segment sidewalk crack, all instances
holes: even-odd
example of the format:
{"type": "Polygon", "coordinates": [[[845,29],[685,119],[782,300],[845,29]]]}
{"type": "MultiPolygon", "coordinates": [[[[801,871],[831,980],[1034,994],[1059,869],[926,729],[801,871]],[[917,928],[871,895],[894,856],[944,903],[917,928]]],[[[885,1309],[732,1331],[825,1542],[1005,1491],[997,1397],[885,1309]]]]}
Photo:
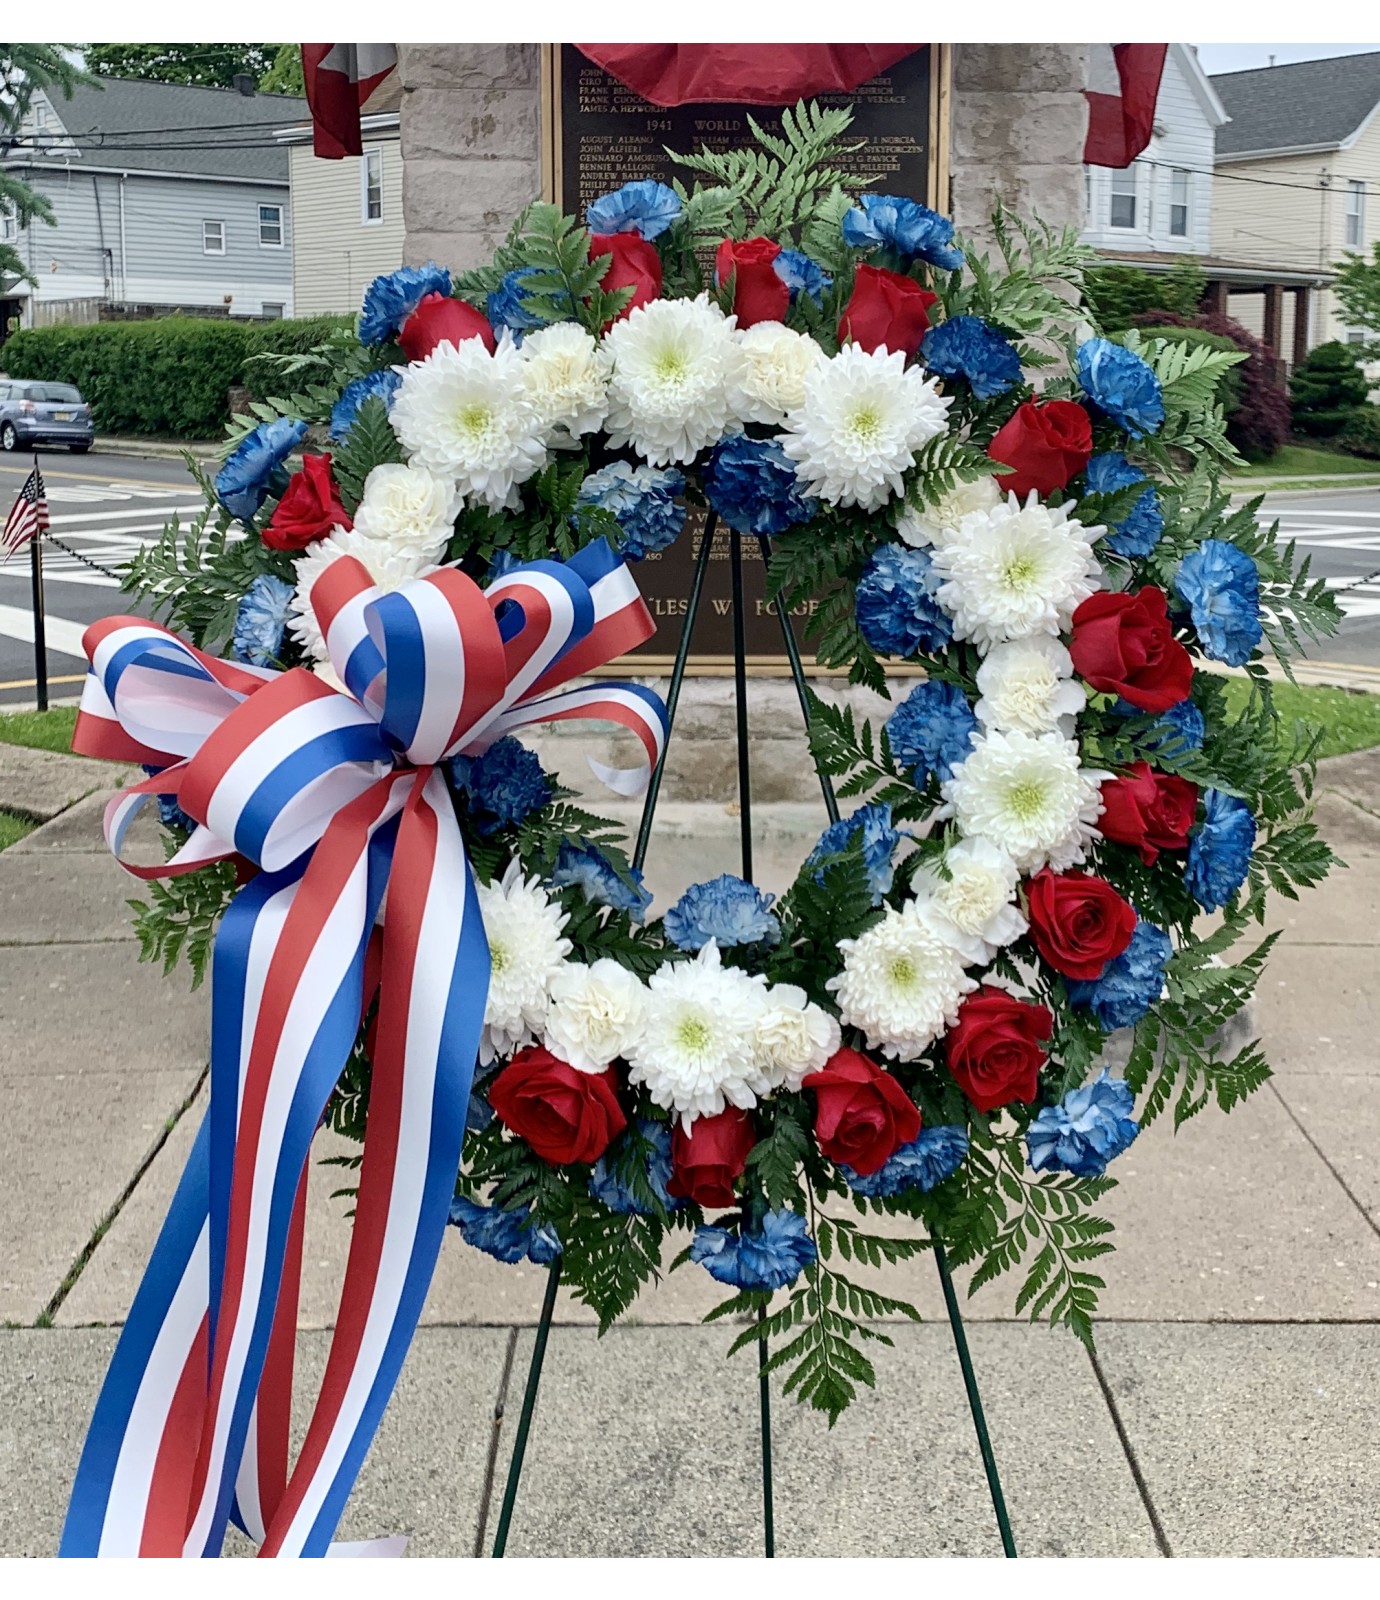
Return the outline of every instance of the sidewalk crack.
{"type": "Polygon", "coordinates": [[[1174,1558],[1172,1550],[1111,1388],[1096,1352],[1089,1348],[1088,1355],[1096,1378],[1156,1540],[1161,1555],[1166,1558],[1174,1558]]]}
{"type": "Polygon", "coordinates": [[[78,1280],[102,1240],[167,1142],[173,1130],[196,1099],[207,1078],[209,1067],[203,1066],[191,1090],[169,1118],[149,1149],[139,1163],[127,1184],[97,1224],[88,1240],[72,1263],[58,1288],[32,1325],[37,1328],[50,1328],[54,1317],[78,1280]]]}
{"type": "Polygon", "coordinates": [[[1380,1237],[1380,1226],[1337,1168],[1309,1132],[1274,1082],[1270,1081],[1268,1086],[1290,1119],[1358,1211],[1371,1231],[1380,1237]]]}
{"type": "Polygon", "coordinates": [[[508,1389],[513,1366],[519,1330],[515,1325],[510,1330],[493,1416],[492,1430],[479,1509],[473,1554],[477,1558],[483,1558],[488,1518],[490,1511],[508,1389]]]}

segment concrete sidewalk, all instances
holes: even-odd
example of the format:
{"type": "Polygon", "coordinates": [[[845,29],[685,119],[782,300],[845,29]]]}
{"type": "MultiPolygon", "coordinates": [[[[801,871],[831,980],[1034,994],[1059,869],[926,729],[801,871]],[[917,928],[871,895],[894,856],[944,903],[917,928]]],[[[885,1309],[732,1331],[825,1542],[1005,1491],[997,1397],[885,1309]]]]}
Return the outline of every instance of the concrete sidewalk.
{"type": "MultiPolygon", "coordinates": [[[[1300,905],[1281,903],[1268,922],[1284,931],[1261,986],[1258,1018],[1277,1078],[1229,1119],[1207,1112],[1178,1133],[1156,1124],[1119,1163],[1107,1213],[1117,1224],[1094,1361],[1070,1337],[1011,1319],[1015,1285],[999,1281],[968,1304],[973,1350],[1020,1549],[1030,1555],[1380,1554],[1380,1461],[1373,1446],[1380,1375],[1380,1018],[1374,993],[1380,884],[1380,752],[1327,764],[1318,816],[1350,866],[1300,905]]],[[[125,902],[137,889],[104,854],[98,817],[117,772],[59,757],[57,817],[0,857],[0,1076],[7,1112],[0,1144],[0,1554],[51,1554],[96,1390],[204,1106],[207,997],[139,962],[125,902]]],[[[756,1368],[750,1351],[724,1361],[733,1329],[696,1325],[721,1291],[693,1265],[670,1276],[601,1342],[584,1311],[563,1295],[509,1549],[512,1554],[756,1554],[760,1538],[756,1368]]],[[[778,1547],[782,1554],[995,1554],[999,1548],[933,1266],[924,1259],[883,1273],[881,1285],[919,1304],[927,1322],[889,1327],[895,1346],[874,1350],[880,1380],[833,1429],[777,1392],[774,1405],[778,1547]]],[[[343,1537],[409,1531],[414,1554],[469,1554],[490,1542],[545,1273],[499,1265],[449,1237],[408,1366],[345,1518],[343,1537]]],[[[299,1402],[322,1370],[349,1238],[336,1168],[314,1168],[301,1320],[299,1402]]],[[[735,862],[737,818],[728,807],[669,806],[650,856],[658,899],[735,862]]],[[[761,876],[778,889],[821,824],[812,806],[759,807],[761,876]]]]}

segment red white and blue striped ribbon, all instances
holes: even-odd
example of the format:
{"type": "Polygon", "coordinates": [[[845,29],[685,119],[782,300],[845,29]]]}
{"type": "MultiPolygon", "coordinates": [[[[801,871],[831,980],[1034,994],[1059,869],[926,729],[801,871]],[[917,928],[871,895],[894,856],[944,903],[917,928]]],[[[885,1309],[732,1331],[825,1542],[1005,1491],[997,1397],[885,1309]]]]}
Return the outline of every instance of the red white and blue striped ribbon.
{"type": "Polygon", "coordinates": [[[520,566],[484,591],[456,569],[442,569],[385,596],[353,558],[340,558],[318,578],[310,597],[345,695],[301,669],[279,674],[212,658],[139,618],[111,618],[90,627],[83,642],[92,663],[73,748],[166,768],[110,802],[105,832],[117,854],[133,814],[153,793],[173,794],[198,827],[171,862],[137,872],[157,877],[234,855],[251,874],[224,913],[214,947],[210,1107],[114,1355],[80,1460],[61,1555],[217,1555],[232,1519],[270,1555],[391,1554],[397,1543],[332,1547],[332,1535],[403,1364],[437,1259],[456,1177],[490,968],[471,872],[439,762],[538,721],[590,716],[616,721],[636,733],[645,757],[633,774],[607,774],[623,792],[644,781],[665,746],[665,715],[659,699],[631,684],[558,687],[648,638],[654,627],[627,568],[601,542],[570,560],[520,566]],[[370,1104],[350,1253],[325,1375],[299,1459],[288,1473],[288,1422],[307,1161],[326,1104],[375,998],[370,1104]]]}

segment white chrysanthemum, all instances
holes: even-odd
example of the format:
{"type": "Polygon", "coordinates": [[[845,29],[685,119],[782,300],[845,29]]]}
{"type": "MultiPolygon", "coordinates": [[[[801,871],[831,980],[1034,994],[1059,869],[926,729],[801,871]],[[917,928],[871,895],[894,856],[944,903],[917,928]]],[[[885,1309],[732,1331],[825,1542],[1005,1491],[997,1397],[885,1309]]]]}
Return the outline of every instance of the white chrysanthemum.
{"type": "Polygon", "coordinates": [[[338,693],[349,693],[346,687],[329,660],[314,662],[311,670],[314,675],[338,693]]]}
{"type": "Polygon", "coordinates": [[[994,476],[986,475],[973,481],[961,484],[939,499],[937,504],[917,510],[908,505],[897,522],[897,534],[902,541],[914,547],[942,546],[955,534],[964,517],[975,512],[989,510],[1000,504],[1003,498],[994,476]]]}
{"type": "Polygon", "coordinates": [[[985,838],[965,838],[949,848],[944,857],[947,878],[935,867],[924,868],[917,876],[915,886],[924,918],[939,936],[967,963],[985,965],[992,960],[997,950],[1024,935],[1028,925],[1014,904],[1019,876],[1017,866],[1007,854],[985,838]]]}
{"type": "Polygon", "coordinates": [[[867,351],[851,343],[806,376],[804,403],[788,416],[781,443],[809,494],[833,504],[875,510],[903,489],[903,473],[913,465],[915,452],[928,440],[947,431],[946,412],[952,401],[940,395],[936,381],[915,367],[906,368],[903,352],[867,351]]]}
{"type": "Polygon", "coordinates": [[[616,1059],[625,1055],[643,1029],[646,992],[639,978],[615,961],[603,957],[591,965],[567,961],[549,985],[549,1009],[545,1025],[545,1044],[551,1052],[583,1073],[601,1073],[616,1059]]]}
{"type": "Polygon", "coordinates": [[[482,1065],[527,1046],[542,1032],[547,1019],[549,991],[572,947],[563,934],[566,918],[559,905],[552,902],[536,878],[524,879],[515,860],[498,883],[477,886],[480,911],[490,951],[491,977],[485,1004],[484,1025],[479,1054],[482,1065]]]}
{"type": "Polygon", "coordinates": [[[437,477],[454,483],[466,499],[480,502],[495,510],[516,508],[519,503],[517,487],[541,469],[546,460],[541,418],[527,397],[522,358],[507,334],[491,356],[478,338],[442,344],[423,360],[406,367],[389,416],[395,431],[410,457],[437,477]]]}
{"type": "Polygon", "coordinates": [[[462,500],[452,483],[438,478],[415,463],[377,465],[366,478],[362,500],[353,520],[356,534],[402,549],[416,550],[428,561],[438,561],[450,539],[462,500]]]}
{"type": "Polygon", "coordinates": [[[929,925],[918,902],[910,900],[899,911],[889,908],[884,919],[856,939],[839,941],[844,970],[825,984],[837,997],[843,1023],[863,1030],[868,1047],[901,1062],[916,1058],[955,1020],[962,997],[978,986],[966,973],[957,953],[929,925]]]}
{"type": "Polygon", "coordinates": [[[755,1044],[756,1028],[767,1000],[765,980],[722,965],[717,945],[711,940],[694,960],[661,967],[649,980],[643,1033],[627,1052],[630,1082],[645,1084],[655,1104],[677,1112],[687,1130],[697,1116],[717,1114],[730,1105],[749,1110],[772,1086],[755,1044]]]}
{"type": "Polygon", "coordinates": [[[838,1050],[841,1042],[841,1032],[837,1019],[809,1000],[805,991],[797,986],[783,984],[770,987],[766,999],[766,1007],[758,1019],[755,1037],[756,1048],[773,1088],[798,1093],[804,1078],[821,1069],[838,1050]]]}
{"type": "Polygon", "coordinates": [[[964,837],[981,836],[1008,854],[1022,873],[1032,873],[1047,864],[1061,871],[1084,860],[1084,846],[1097,832],[1094,825],[1102,809],[1100,785],[1107,774],[1082,769],[1077,745],[1052,732],[1039,735],[993,732],[974,739],[972,751],[941,789],[945,804],[937,816],[954,816],[964,837]]]}
{"type": "Polygon", "coordinates": [[[433,566],[418,548],[392,545],[365,536],[356,529],[348,531],[337,526],[329,537],[314,542],[294,564],[297,581],[289,627],[291,634],[316,661],[325,662],[329,659],[324,639],[308,597],[312,586],[329,565],[342,556],[354,556],[364,565],[375,585],[384,592],[389,592],[432,570],[433,566]]]}
{"type": "Polygon", "coordinates": [[[528,398],[540,418],[543,436],[548,444],[575,439],[602,427],[607,407],[607,387],[596,341],[582,326],[573,322],[559,322],[527,333],[520,349],[528,398]]]}
{"type": "Polygon", "coordinates": [[[608,377],[608,436],[613,448],[628,444],[652,466],[688,463],[700,451],[737,427],[732,398],[739,390],[743,359],[735,335],[735,319],[725,315],[703,294],[692,300],[657,300],[633,310],[627,318],[616,322],[602,340],[601,355],[608,377]]]}
{"type": "Polygon", "coordinates": [[[735,399],[735,408],[742,421],[778,425],[785,421],[787,414],[803,406],[807,376],[826,361],[825,355],[815,340],[778,322],[760,322],[739,334],[739,347],[742,355],[741,388],[735,399]]]}
{"type": "Polygon", "coordinates": [[[988,730],[1039,733],[1058,731],[1066,738],[1073,737],[1077,716],[1086,706],[1086,690],[1072,678],[1073,666],[1069,651],[1059,640],[1045,635],[992,646],[975,676],[980,697],[974,709],[979,720],[988,730]]]}
{"type": "Polygon", "coordinates": [[[991,510],[966,515],[955,533],[932,552],[934,572],[942,580],[936,598],[953,619],[955,638],[972,640],[981,650],[1002,642],[1044,634],[1054,636],[1068,628],[1074,609],[1097,589],[1100,570],[1089,541],[1101,534],[1101,528],[1087,528],[1068,515],[1071,505],[1053,507],[1041,504],[1033,492],[1024,507],[1012,496],[991,510]]]}

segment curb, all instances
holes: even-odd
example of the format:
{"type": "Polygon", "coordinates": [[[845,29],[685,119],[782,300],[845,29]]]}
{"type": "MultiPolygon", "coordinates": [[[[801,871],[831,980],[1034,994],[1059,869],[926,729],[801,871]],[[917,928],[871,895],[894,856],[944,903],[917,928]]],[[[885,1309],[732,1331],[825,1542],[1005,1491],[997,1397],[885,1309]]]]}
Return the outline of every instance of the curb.
{"type": "Polygon", "coordinates": [[[117,456],[172,459],[179,460],[185,452],[190,452],[200,463],[211,463],[219,461],[219,446],[205,441],[186,442],[139,439],[96,435],[93,447],[94,453],[117,456]]]}

